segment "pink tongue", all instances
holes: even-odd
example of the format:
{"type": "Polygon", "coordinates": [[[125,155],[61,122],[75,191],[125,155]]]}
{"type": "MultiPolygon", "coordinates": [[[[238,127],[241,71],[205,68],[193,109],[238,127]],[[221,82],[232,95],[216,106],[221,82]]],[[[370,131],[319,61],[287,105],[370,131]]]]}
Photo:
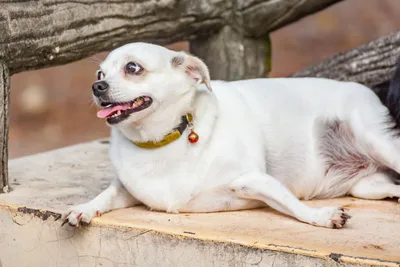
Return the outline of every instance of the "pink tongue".
{"type": "Polygon", "coordinates": [[[125,104],[123,105],[119,105],[107,108],[105,108],[97,112],[97,117],[100,118],[105,118],[118,111],[119,110],[126,110],[130,108],[131,106],[129,104],[125,104]]]}

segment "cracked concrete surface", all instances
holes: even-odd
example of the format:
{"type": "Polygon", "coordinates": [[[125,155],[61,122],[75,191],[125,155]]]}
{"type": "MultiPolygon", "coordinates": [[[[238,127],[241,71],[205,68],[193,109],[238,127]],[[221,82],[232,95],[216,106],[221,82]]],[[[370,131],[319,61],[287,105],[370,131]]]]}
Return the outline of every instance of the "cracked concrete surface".
{"type": "Polygon", "coordinates": [[[114,174],[107,157],[107,146],[105,142],[97,141],[10,161],[10,177],[13,192],[0,195],[0,267],[105,266],[121,267],[140,266],[325,266],[400,266],[400,205],[395,201],[370,201],[348,198],[320,201],[310,201],[310,205],[320,206],[329,205],[347,205],[352,218],[346,228],[339,230],[318,228],[299,222],[268,209],[261,209],[249,211],[201,214],[170,214],[149,211],[143,207],[117,210],[94,219],[90,226],[73,229],[67,226],[60,228],[59,214],[69,206],[84,203],[106,187],[114,174]]]}

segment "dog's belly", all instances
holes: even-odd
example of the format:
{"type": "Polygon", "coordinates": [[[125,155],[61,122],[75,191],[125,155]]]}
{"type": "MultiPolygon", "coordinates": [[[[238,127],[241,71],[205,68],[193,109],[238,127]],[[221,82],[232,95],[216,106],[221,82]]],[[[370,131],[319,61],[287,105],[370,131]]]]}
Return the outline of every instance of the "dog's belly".
{"type": "Polygon", "coordinates": [[[256,200],[240,199],[230,190],[217,188],[204,191],[197,191],[192,187],[187,187],[186,189],[174,187],[163,179],[158,179],[152,182],[147,181],[136,181],[135,186],[128,184],[124,185],[130,193],[148,207],[153,210],[170,212],[174,213],[179,212],[211,212],[237,210],[249,209],[266,206],[263,202],[256,200]]]}
{"type": "Polygon", "coordinates": [[[141,179],[135,179],[135,183],[130,183],[131,178],[125,176],[119,178],[125,187],[134,197],[153,210],[170,212],[174,213],[179,212],[211,212],[235,210],[249,209],[266,206],[263,202],[257,200],[243,199],[238,198],[235,193],[228,188],[221,184],[215,186],[210,188],[203,188],[195,182],[191,183],[187,181],[196,181],[189,178],[189,174],[181,177],[182,179],[176,176],[171,178],[167,176],[153,177],[148,177],[141,179]]]}
{"type": "Polygon", "coordinates": [[[152,177],[138,178],[132,183],[133,179],[127,176],[121,177],[120,175],[120,179],[126,188],[134,197],[153,210],[172,212],[174,213],[179,211],[182,206],[183,206],[191,200],[194,194],[194,185],[186,182],[185,186],[179,186],[179,180],[183,184],[182,180],[177,177],[172,177],[170,180],[168,176],[162,177],[152,177]]]}
{"type": "Polygon", "coordinates": [[[266,206],[266,204],[262,202],[257,200],[253,200],[243,199],[237,198],[235,194],[226,190],[227,192],[222,195],[220,191],[214,190],[216,191],[202,192],[194,197],[185,205],[179,209],[179,212],[209,212],[228,211],[250,209],[262,207],[266,206]]]}

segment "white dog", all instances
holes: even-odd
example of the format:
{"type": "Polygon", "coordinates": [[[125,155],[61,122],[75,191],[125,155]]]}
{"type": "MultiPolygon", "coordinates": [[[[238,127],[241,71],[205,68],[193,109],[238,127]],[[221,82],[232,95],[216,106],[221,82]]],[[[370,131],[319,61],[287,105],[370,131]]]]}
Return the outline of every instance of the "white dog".
{"type": "Polygon", "coordinates": [[[310,224],[330,228],[341,228],[350,216],[340,207],[312,208],[298,199],[333,198],[348,195],[368,199],[380,199],[400,196],[400,185],[395,185],[388,171],[400,172],[400,158],[399,139],[395,134],[396,122],[388,113],[397,114],[397,103],[392,110],[387,109],[370,89],[360,84],[315,78],[286,78],[245,80],[233,82],[211,81],[206,65],[199,59],[183,52],[175,52],[160,46],[144,43],[132,43],[114,50],[101,65],[97,81],[93,85],[94,101],[102,108],[97,116],[105,119],[112,129],[111,137],[110,158],[119,176],[108,188],[88,203],[77,206],[64,216],[64,222],[76,227],[81,222],[89,223],[93,217],[112,210],[143,204],[154,210],[176,213],[181,212],[210,212],[249,209],[267,205],[283,213],[310,224]]]}

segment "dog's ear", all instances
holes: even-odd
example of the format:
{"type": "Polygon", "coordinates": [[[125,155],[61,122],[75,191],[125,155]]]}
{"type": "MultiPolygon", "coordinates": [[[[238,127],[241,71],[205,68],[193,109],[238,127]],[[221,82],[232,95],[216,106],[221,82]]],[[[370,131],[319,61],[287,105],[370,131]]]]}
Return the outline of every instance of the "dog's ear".
{"type": "Polygon", "coordinates": [[[212,89],[210,83],[210,77],[208,69],[204,62],[198,58],[194,56],[184,53],[180,53],[180,55],[175,56],[171,61],[172,66],[178,68],[182,68],[189,77],[197,84],[204,83],[210,92],[212,89]]]}

